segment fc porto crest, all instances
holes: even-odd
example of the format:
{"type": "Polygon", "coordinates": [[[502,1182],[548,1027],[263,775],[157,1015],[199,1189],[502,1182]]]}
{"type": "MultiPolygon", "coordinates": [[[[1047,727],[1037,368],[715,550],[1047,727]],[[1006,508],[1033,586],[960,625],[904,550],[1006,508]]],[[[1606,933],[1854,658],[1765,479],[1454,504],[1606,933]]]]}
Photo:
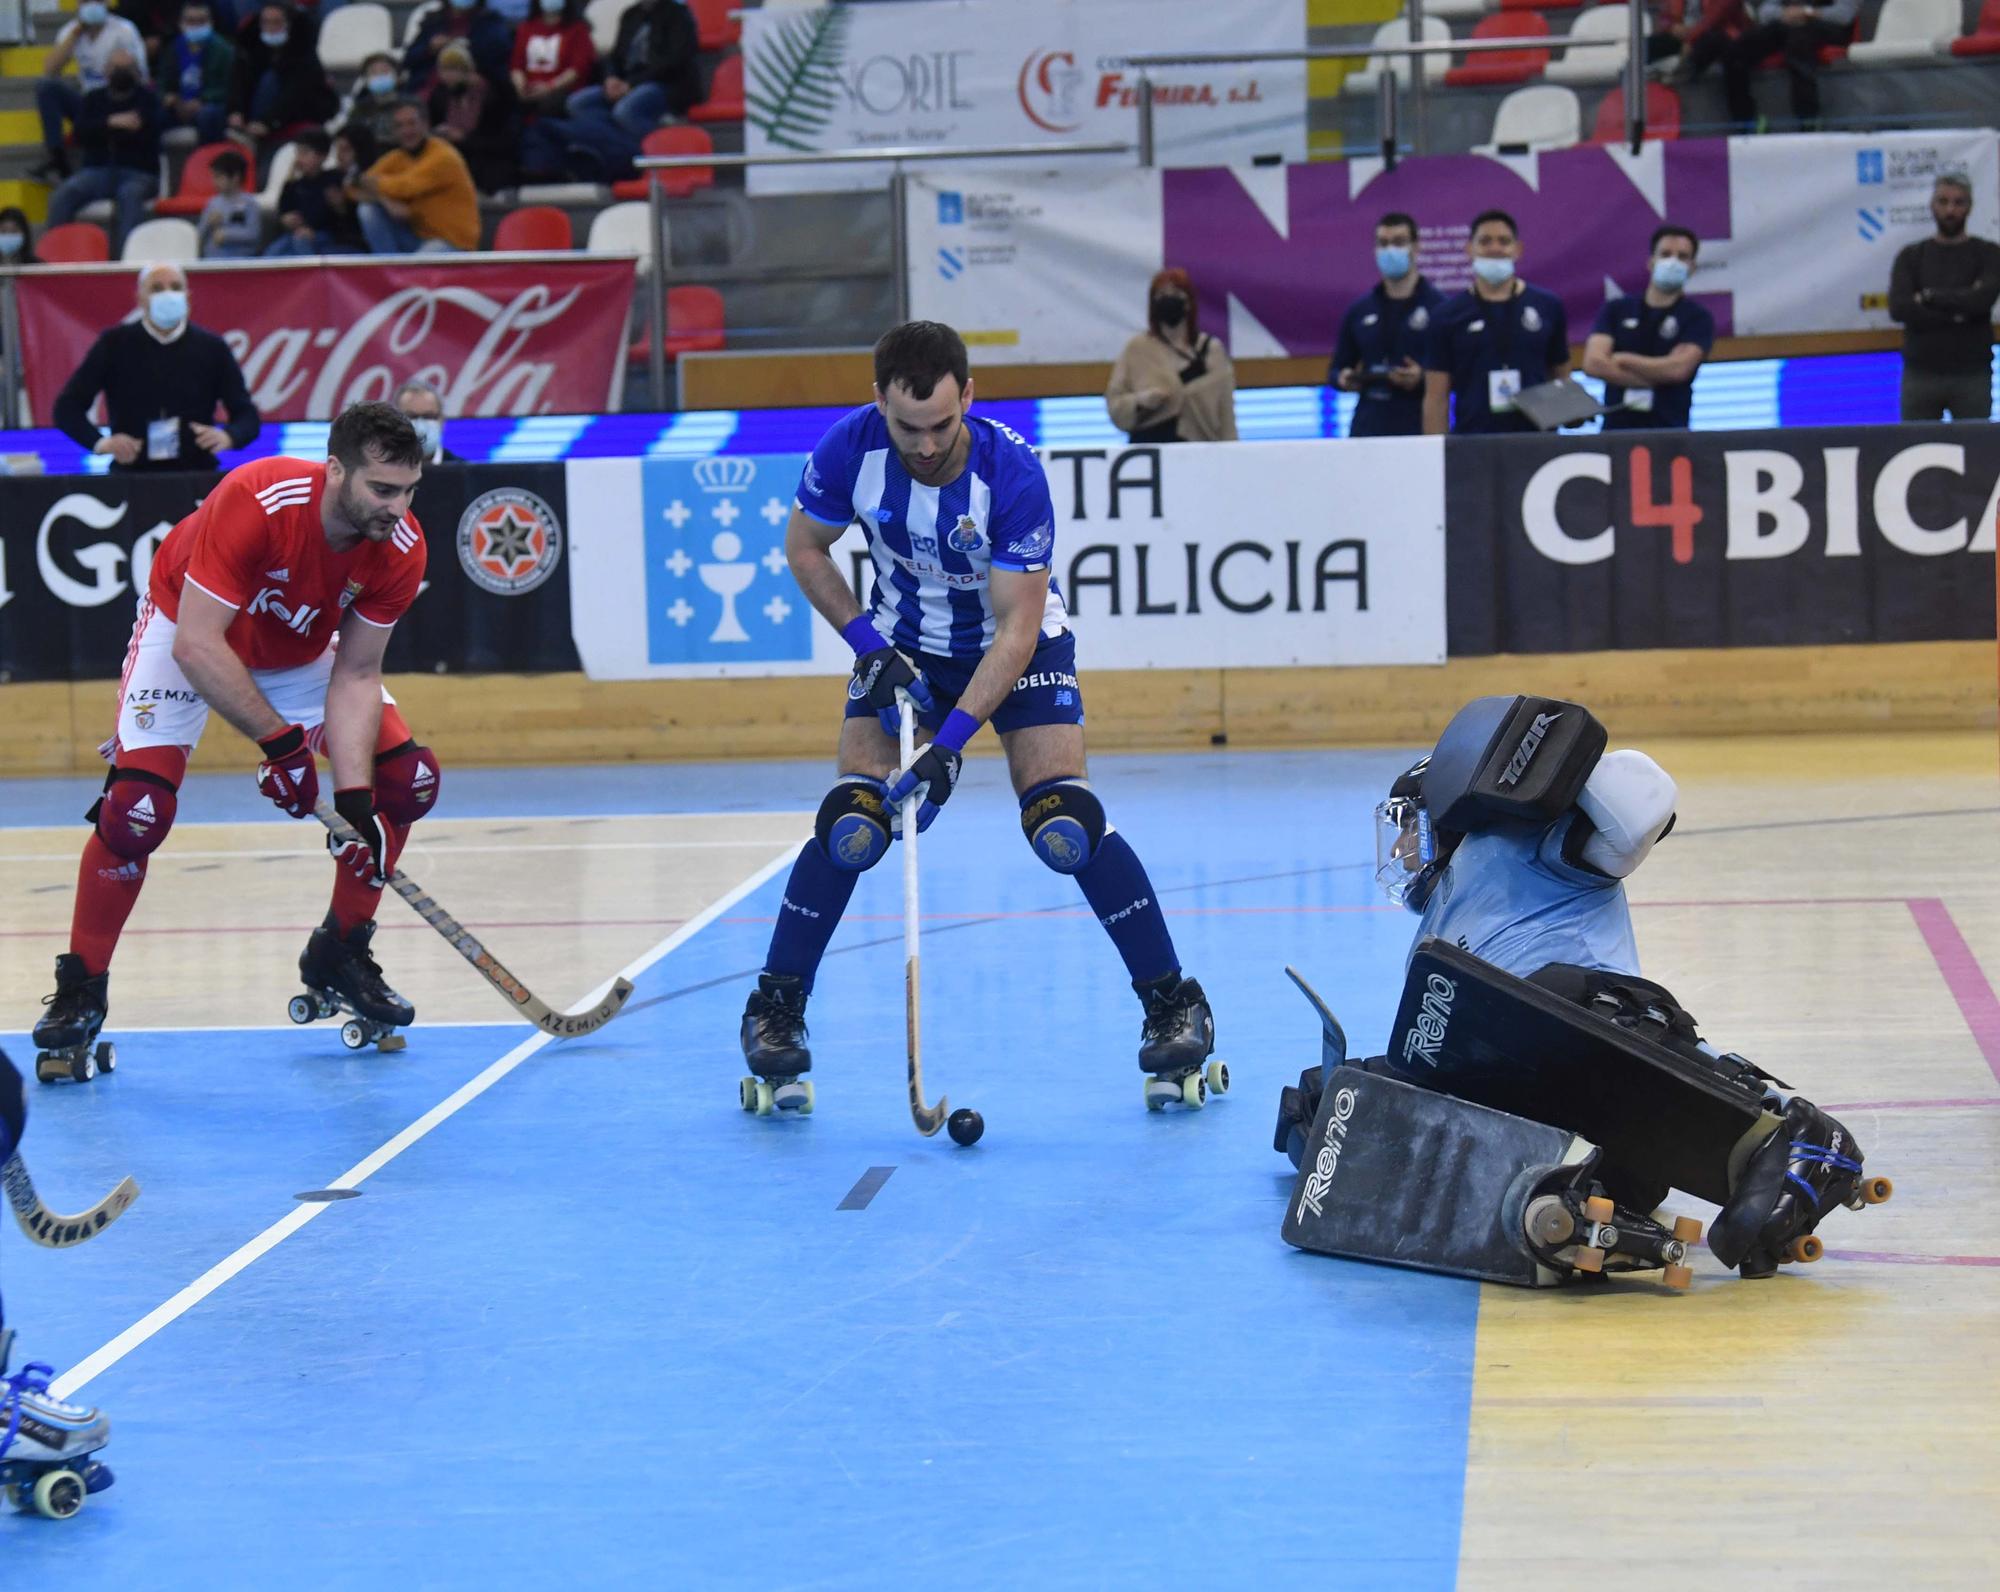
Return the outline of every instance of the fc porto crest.
{"type": "Polygon", "coordinates": [[[1521,324],[1525,330],[1532,333],[1541,330],[1543,325],[1543,320],[1535,306],[1529,305],[1524,308],[1521,315],[1521,324]]]}
{"type": "Polygon", "coordinates": [[[948,535],[947,542],[952,549],[968,555],[980,548],[983,538],[976,522],[970,515],[960,516],[955,528],[948,535]]]}

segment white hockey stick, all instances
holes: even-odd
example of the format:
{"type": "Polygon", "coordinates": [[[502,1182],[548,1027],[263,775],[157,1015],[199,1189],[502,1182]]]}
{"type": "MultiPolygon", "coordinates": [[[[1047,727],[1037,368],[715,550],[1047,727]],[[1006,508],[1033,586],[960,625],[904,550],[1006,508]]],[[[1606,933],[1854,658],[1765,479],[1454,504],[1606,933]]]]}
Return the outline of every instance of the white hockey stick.
{"type": "MultiPolygon", "coordinates": [[[[917,812],[921,801],[915,791],[902,802],[901,837],[903,848],[904,945],[906,961],[906,1058],[910,1110],[914,1124],[925,1137],[935,1135],[946,1120],[949,1110],[948,1099],[942,1096],[935,1107],[924,1105],[920,1045],[919,896],[917,812]]],[[[907,768],[913,759],[916,712],[910,697],[899,690],[899,738],[902,767],[907,768]]]]}
{"type": "Polygon", "coordinates": [[[50,1248],[72,1247],[95,1237],[119,1217],[138,1198],[139,1187],[131,1177],[124,1178],[110,1194],[90,1209],[72,1216],[54,1212],[41,1201],[18,1151],[0,1162],[0,1183],[23,1231],[36,1244],[50,1248]]]}

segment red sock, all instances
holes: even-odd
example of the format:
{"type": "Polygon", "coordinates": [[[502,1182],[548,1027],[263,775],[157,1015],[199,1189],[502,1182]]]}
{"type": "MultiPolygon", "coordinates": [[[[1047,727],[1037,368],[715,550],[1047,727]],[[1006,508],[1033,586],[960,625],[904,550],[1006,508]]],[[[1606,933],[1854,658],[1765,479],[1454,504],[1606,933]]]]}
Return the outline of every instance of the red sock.
{"type": "Polygon", "coordinates": [[[137,901],[146,876],[147,862],[122,859],[109,849],[94,829],[88,839],[80,862],[69,949],[82,959],[89,974],[93,977],[106,971],[125,923],[137,901]]]}
{"type": "MultiPolygon", "coordinates": [[[[374,918],[384,892],[367,887],[346,868],[337,865],[330,909],[338,931],[343,937],[359,924],[374,918]]],[[[407,838],[408,826],[399,825],[378,816],[377,820],[384,837],[386,867],[393,872],[407,838]]]]}

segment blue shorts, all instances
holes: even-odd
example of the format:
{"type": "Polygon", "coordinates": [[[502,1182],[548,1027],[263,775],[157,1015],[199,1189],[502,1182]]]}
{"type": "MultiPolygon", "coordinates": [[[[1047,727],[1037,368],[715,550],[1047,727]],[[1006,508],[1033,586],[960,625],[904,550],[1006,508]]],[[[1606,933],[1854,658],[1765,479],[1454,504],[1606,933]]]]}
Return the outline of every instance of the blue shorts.
{"type": "MultiPolygon", "coordinates": [[[[1054,724],[1084,724],[1084,707],[1075,669],[1075,636],[1066,630],[1054,637],[1042,637],[1021,679],[992,715],[991,725],[999,735],[1031,726],[1054,724]]],[[[931,689],[936,708],[919,716],[921,726],[934,732],[954,707],[973,676],[980,659],[906,653],[931,689]]],[[[874,711],[864,699],[853,696],[851,682],[845,718],[873,717],[874,711]]]]}

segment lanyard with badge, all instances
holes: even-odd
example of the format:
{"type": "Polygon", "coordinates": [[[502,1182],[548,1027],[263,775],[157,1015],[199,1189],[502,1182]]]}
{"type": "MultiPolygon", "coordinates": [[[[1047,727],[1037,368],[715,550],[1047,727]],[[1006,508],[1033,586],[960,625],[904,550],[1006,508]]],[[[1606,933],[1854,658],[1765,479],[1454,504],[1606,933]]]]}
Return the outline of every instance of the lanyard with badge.
{"type": "Polygon", "coordinates": [[[146,456],[149,462],[164,462],[177,460],[181,453],[181,420],[177,417],[164,417],[149,421],[147,425],[146,456]]]}
{"type": "Polygon", "coordinates": [[[1498,307],[1510,312],[1506,341],[1508,363],[1488,370],[1488,411],[1495,415],[1515,412],[1515,400],[1522,386],[1518,357],[1518,344],[1520,332],[1520,317],[1515,307],[1526,293],[1518,292],[1513,294],[1498,307]]]}

